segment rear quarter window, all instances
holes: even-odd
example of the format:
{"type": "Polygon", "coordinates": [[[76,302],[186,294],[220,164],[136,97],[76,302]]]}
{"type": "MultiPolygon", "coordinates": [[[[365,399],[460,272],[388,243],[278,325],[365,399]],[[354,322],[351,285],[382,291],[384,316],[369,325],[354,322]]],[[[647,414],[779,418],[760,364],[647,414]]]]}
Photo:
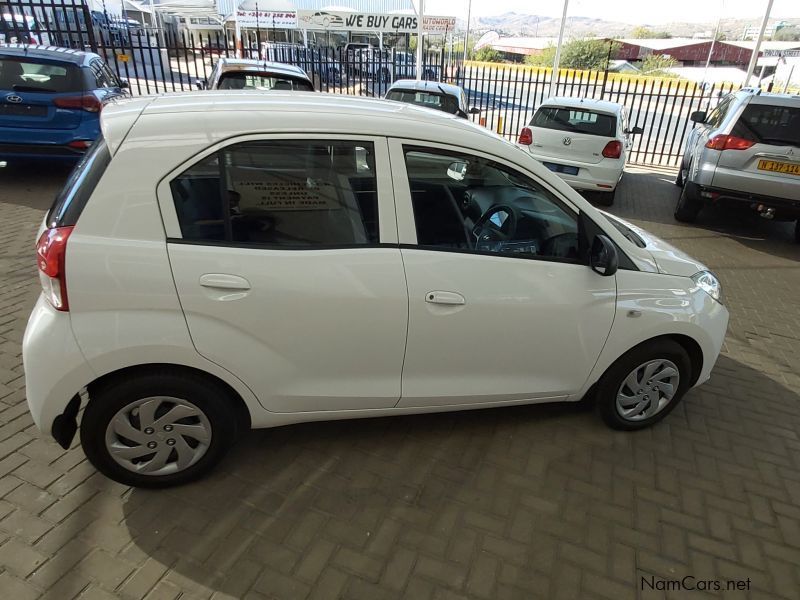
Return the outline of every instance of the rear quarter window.
{"type": "Polygon", "coordinates": [[[529,124],[534,127],[609,137],[615,137],[617,126],[616,117],[612,115],[574,108],[550,107],[540,107],[529,124]]]}
{"type": "Polygon", "coordinates": [[[105,141],[102,137],[97,139],[71,173],[65,185],[56,198],[47,215],[46,222],[49,227],[74,226],[87,202],[110,162],[111,156],[105,141]]]}
{"type": "Polygon", "coordinates": [[[750,103],[745,109],[732,130],[732,135],[759,143],[778,145],[788,145],[800,147],[800,107],[782,106],[750,103]]]}

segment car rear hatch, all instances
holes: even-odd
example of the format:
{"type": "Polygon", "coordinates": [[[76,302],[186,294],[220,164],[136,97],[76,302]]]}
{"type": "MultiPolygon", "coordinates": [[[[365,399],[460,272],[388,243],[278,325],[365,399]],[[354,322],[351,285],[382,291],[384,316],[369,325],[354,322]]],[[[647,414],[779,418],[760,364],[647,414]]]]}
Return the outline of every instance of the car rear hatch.
{"type": "Polygon", "coordinates": [[[729,134],[714,136],[708,143],[716,146],[721,152],[712,183],[713,187],[735,191],[780,198],[800,199],[800,99],[764,97],[753,99],[745,108],[729,134]]]}
{"type": "Polygon", "coordinates": [[[529,151],[540,156],[552,158],[556,161],[564,160],[595,164],[603,160],[603,150],[610,141],[616,139],[617,124],[616,116],[591,109],[547,105],[539,108],[534,115],[529,126],[532,132],[533,142],[528,147],[529,151]]]}
{"type": "Polygon", "coordinates": [[[45,129],[74,129],[79,126],[85,112],[79,100],[85,91],[81,69],[76,65],[63,62],[49,61],[27,57],[17,57],[1,56],[0,61],[0,128],[45,129]]]}

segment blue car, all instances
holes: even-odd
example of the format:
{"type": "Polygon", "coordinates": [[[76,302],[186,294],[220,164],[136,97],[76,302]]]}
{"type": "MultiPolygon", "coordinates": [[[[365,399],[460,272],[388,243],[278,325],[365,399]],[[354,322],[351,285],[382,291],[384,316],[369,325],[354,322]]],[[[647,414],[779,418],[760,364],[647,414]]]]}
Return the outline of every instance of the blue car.
{"type": "Polygon", "coordinates": [[[127,83],[117,77],[99,55],[93,53],[54,47],[10,44],[0,46],[0,161],[43,159],[77,161],[100,133],[99,115],[105,103],[114,98],[128,96],[127,83]]]}

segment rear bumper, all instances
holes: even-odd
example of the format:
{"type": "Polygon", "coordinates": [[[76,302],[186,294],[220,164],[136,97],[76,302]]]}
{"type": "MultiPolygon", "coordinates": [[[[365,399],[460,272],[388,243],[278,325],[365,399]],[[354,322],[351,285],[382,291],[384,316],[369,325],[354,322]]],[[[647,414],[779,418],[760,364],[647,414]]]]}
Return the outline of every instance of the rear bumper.
{"type": "Polygon", "coordinates": [[[687,181],[687,192],[699,198],[705,202],[722,204],[726,203],[739,205],[754,209],[761,207],[774,209],[776,216],[789,219],[800,218],[800,199],[782,198],[748,192],[744,192],[705,185],[700,185],[687,181]]]}
{"type": "MultiPolygon", "coordinates": [[[[44,433],[58,435],[61,444],[69,431],[69,422],[74,420],[77,410],[74,402],[70,407],[74,410],[68,410],[68,406],[86,384],[94,379],[94,374],[79,348],[72,330],[69,313],[56,311],[41,294],[28,321],[23,340],[23,360],[25,375],[27,404],[35,424],[44,433]],[[57,417],[66,413],[56,424],[57,417]]],[[[75,433],[73,429],[69,438],[75,433]]]]}
{"type": "Polygon", "coordinates": [[[613,192],[622,176],[624,165],[620,159],[616,165],[607,159],[598,163],[586,163],[549,157],[531,152],[531,156],[542,163],[550,163],[578,168],[577,176],[558,172],[555,173],[574,189],[579,190],[602,192],[613,192]]]}
{"type": "Polygon", "coordinates": [[[45,144],[14,144],[0,143],[0,159],[18,159],[31,160],[52,159],[68,161],[78,161],[84,154],[86,150],[78,150],[65,145],[45,144]]]}
{"type": "Polygon", "coordinates": [[[0,127],[0,159],[59,159],[77,161],[86,151],[71,148],[67,145],[75,141],[94,141],[100,134],[99,118],[88,118],[84,117],[79,126],[71,129],[61,129],[57,128],[45,129],[14,127],[0,127]]]}

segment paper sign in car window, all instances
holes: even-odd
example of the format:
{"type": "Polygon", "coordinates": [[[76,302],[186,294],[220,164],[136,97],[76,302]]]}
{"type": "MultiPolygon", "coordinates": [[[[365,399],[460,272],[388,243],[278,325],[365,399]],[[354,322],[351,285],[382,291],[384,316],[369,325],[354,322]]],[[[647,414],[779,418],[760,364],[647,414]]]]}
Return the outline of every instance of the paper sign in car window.
{"type": "Polygon", "coordinates": [[[242,212],[256,212],[336,210],[341,208],[336,188],[332,182],[306,177],[301,178],[284,174],[267,172],[259,169],[233,167],[229,170],[231,186],[240,195],[239,206],[242,212]]]}

